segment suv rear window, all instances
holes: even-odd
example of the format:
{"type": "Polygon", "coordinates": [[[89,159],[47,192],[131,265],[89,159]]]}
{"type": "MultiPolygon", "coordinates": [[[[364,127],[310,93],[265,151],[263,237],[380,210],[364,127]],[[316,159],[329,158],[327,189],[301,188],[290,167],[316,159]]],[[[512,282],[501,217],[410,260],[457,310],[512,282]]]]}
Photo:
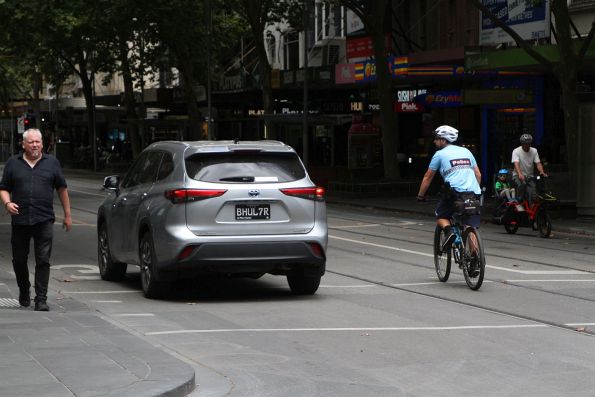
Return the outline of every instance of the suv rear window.
{"type": "Polygon", "coordinates": [[[257,183],[270,182],[288,182],[304,178],[306,173],[296,153],[259,152],[241,152],[237,151],[222,153],[203,153],[192,155],[185,160],[187,174],[190,178],[200,181],[222,183],[246,183],[253,182],[257,183]]]}

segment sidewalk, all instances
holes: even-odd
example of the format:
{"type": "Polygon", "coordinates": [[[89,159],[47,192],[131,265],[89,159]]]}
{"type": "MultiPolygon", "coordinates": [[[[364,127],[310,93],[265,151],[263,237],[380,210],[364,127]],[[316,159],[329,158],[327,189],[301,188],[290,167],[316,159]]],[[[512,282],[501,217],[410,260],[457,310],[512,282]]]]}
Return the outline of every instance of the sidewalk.
{"type": "Polygon", "coordinates": [[[48,301],[51,307],[51,312],[36,312],[31,308],[20,308],[18,301],[18,289],[13,275],[8,272],[8,260],[5,255],[0,266],[0,357],[0,396],[7,397],[39,396],[50,397],[95,396],[187,396],[195,387],[195,373],[193,368],[140,338],[117,327],[83,304],[73,299],[57,297],[55,291],[50,291],[48,301]]]}

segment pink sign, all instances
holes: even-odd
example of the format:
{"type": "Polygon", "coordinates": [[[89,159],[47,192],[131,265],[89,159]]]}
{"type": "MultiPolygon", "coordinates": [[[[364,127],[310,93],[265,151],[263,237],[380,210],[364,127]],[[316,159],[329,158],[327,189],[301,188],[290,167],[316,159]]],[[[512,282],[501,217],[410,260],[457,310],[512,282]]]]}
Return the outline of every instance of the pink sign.
{"type": "Polygon", "coordinates": [[[398,102],[394,104],[394,111],[397,112],[416,112],[416,113],[425,111],[423,105],[413,102],[398,102]]]}

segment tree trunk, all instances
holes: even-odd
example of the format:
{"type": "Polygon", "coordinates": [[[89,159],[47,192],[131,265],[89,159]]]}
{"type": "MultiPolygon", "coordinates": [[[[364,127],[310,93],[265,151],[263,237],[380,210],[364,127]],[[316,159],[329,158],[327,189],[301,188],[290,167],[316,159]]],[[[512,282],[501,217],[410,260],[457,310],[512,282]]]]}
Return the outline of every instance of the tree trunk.
{"type": "Polygon", "coordinates": [[[140,121],[136,109],[137,104],[134,95],[134,91],[133,80],[130,68],[130,64],[128,58],[128,54],[129,50],[125,41],[120,43],[119,55],[121,66],[124,85],[124,98],[126,109],[127,127],[130,138],[130,142],[132,147],[133,157],[136,158],[142,149],[141,144],[141,140],[139,132],[139,125],[140,121]]]}
{"type": "Polygon", "coordinates": [[[202,136],[200,114],[195,93],[193,89],[195,81],[193,77],[193,68],[189,57],[181,60],[179,67],[184,83],[184,89],[189,119],[189,136],[184,138],[188,140],[198,140],[205,139],[207,138],[202,136]]]}
{"type": "MultiPolygon", "coordinates": [[[[263,1],[245,0],[242,3],[254,37],[257,56],[259,64],[260,82],[262,91],[263,109],[266,115],[274,114],[274,106],[273,95],[271,83],[271,67],[266,53],[264,37],[265,23],[263,10],[266,10],[266,5],[263,1]]],[[[276,128],[275,124],[271,121],[265,119],[265,127],[267,134],[266,139],[277,139],[276,128]]]]}
{"type": "Polygon", "coordinates": [[[573,189],[575,189],[577,185],[578,145],[580,144],[577,139],[579,126],[578,119],[578,102],[576,94],[577,89],[578,63],[577,56],[574,52],[570,32],[569,17],[567,5],[565,0],[556,0],[551,2],[552,12],[555,16],[555,23],[557,34],[557,45],[560,61],[554,70],[559,81],[562,93],[562,98],[567,159],[569,174],[569,180],[573,189]]]}

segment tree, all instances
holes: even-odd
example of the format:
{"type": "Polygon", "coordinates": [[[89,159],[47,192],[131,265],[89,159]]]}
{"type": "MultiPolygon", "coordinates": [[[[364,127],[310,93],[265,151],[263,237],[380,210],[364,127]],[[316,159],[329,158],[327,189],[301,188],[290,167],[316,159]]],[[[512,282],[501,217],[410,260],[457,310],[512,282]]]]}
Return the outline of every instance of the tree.
{"type": "Polygon", "coordinates": [[[557,46],[560,60],[554,63],[543,56],[524,40],[500,18],[493,13],[488,7],[484,6],[482,0],[468,0],[496,25],[508,33],[518,46],[523,49],[541,65],[545,71],[554,75],[559,82],[562,94],[564,125],[569,173],[571,184],[575,188],[577,183],[578,149],[581,143],[577,140],[579,127],[578,116],[577,84],[579,75],[587,50],[591,44],[595,31],[595,23],[594,21],[587,37],[583,40],[579,50],[576,50],[570,32],[570,18],[568,10],[568,4],[566,0],[551,0],[551,11],[555,19],[555,26],[557,46]]]}
{"type": "Polygon", "coordinates": [[[339,2],[353,11],[361,20],[367,33],[371,38],[373,45],[376,70],[377,87],[380,105],[380,116],[382,135],[384,174],[384,178],[388,180],[400,179],[400,174],[397,159],[399,136],[397,122],[393,107],[393,92],[392,77],[388,63],[386,49],[386,35],[390,30],[388,26],[390,20],[392,3],[390,0],[340,0],[339,2]]]}
{"type": "MultiPolygon", "coordinates": [[[[267,24],[273,20],[271,12],[274,5],[272,0],[240,0],[243,14],[248,22],[250,26],[254,40],[258,62],[258,70],[259,70],[263,102],[263,107],[265,114],[274,114],[274,107],[273,96],[271,82],[271,66],[268,59],[265,47],[264,34],[267,24]]],[[[274,125],[271,121],[265,119],[265,125],[270,139],[276,139],[276,133],[274,125]]]]}

